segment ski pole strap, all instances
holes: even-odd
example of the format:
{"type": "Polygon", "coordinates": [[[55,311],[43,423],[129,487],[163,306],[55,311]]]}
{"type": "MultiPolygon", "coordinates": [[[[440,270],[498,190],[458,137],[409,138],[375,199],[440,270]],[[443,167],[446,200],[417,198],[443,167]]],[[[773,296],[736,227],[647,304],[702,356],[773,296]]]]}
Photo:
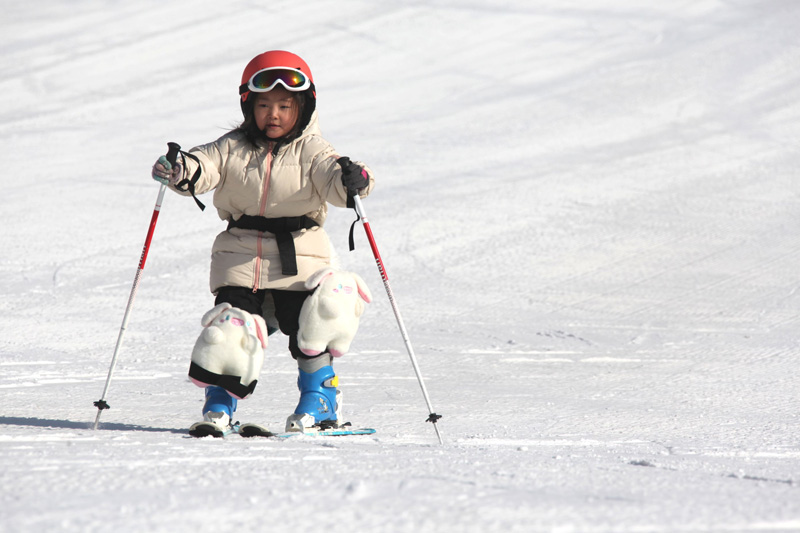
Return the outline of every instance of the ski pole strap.
{"type": "MultiPolygon", "coordinates": [[[[353,208],[356,214],[356,218],[353,222],[350,227],[349,234],[349,251],[354,251],[355,247],[354,238],[354,232],[356,224],[361,220],[361,216],[356,208],[354,203],[353,204],[353,208]]],[[[351,196],[348,201],[351,202],[354,202],[352,198],[351,196]]]]}
{"type": "Polygon", "coordinates": [[[319,226],[317,222],[305,215],[293,217],[269,218],[257,216],[242,215],[239,219],[230,219],[228,225],[228,229],[236,228],[256,230],[262,232],[272,233],[275,237],[277,242],[283,275],[293,276],[298,274],[296,252],[292,232],[319,226]]]}
{"type": "Polygon", "coordinates": [[[181,150],[180,153],[184,160],[183,167],[186,168],[185,159],[187,157],[191,159],[197,163],[197,168],[193,175],[190,179],[185,178],[175,185],[176,188],[181,191],[188,191],[200,209],[204,211],[205,205],[196,197],[195,190],[195,186],[201,174],[202,169],[198,158],[192,154],[181,150]]]}

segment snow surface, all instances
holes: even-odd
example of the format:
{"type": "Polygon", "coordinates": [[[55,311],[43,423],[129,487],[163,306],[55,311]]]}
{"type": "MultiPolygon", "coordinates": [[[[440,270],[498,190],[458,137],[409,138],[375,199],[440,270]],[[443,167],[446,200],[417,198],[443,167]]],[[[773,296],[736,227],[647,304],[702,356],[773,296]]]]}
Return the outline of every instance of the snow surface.
{"type": "MultiPolygon", "coordinates": [[[[800,201],[797,188],[800,136],[800,4],[794,0],[591,1],[587,0],[252,2],[61,1],[5,2],[0,24],[0,144],[3,162],[0,249],[0,531],[306,531],[579,531],[800,531],[800,437],[797,321],[800,201]],[[158,189],[148,176],[151,164],[171,140],[188,147],[213,140],[240,120],[236,91],[243,66],[254,54],[284,47],[301,54],[314,68],[323,134],[344,154],[370,163],[380,182],[365,204],[446,441],[440,447],[365,238],[357,227],[357,251],[348,254],[345,241],[353,213],[336,209],[327,225],[346,266],[363,274],[376,296],[350,353],[337,363],[350,421],[379,430],[374,436],[320,440],[190,439],[185,429],[199,417],[202,392],[186,380],[189,353],[212,299],[207,287],[209,246],[222,225],[211,208],[202,214],[190,199],[167,195],[99,430],[91,430],[158,189]]],[[[239,418],[280,427],[296,403],[294,364],[280,335],[272,337],[256,396],[240,405],[239,418]]]]}

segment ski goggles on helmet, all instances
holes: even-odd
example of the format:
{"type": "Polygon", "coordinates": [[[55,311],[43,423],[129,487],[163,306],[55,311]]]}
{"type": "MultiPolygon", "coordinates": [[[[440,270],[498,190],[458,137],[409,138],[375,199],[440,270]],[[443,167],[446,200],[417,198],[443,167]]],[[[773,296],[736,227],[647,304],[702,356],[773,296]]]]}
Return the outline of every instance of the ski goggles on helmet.
{"type": "Polygon", "coordinates": [[[249,79],[247,83],[240,86],[239,93],[241,95],[249,91],[258,93],[263,92],[269,92],[279,84],[283,85],[287,90],[295,92],[303,91],[307,89],[311,86],[311,79],[299,70],[283,67],[271,67],[257,72],[249,79]]]}

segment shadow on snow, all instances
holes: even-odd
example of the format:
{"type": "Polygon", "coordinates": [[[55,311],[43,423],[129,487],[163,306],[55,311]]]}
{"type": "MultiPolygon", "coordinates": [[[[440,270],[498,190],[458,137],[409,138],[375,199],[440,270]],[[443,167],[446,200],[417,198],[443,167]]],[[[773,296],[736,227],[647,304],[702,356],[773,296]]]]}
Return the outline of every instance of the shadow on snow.
{"type": "MultiPolygon", "coordinates": [[[[77,429],[93,429],[93,422],[78,422],[67,420],[43,419],[39,418],[19,417],[4,417],[0,416],[0,425],[10,425],[46,428],[77,429]]],[[[186,429],[172,428],[161,428],[119,423],[100,423],[98,429],[102,430],[121,431],[166,432],[180,434],[184,434],[188,432],[186,429]]]]}

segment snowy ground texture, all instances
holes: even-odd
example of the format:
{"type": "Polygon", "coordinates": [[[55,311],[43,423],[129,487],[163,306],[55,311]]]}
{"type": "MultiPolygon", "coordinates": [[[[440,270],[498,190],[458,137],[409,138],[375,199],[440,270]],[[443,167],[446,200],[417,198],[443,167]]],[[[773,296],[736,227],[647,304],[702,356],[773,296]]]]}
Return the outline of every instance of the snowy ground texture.
{"type": "MultiPolygon", "coordinates": [[[[348,531],[518,531],[800,531],[800,438],[798,354],[800,223],[800,4],[794,0],[586,0],[258,2],[42,1],[4,4],[0,25],[0,145],[2,165],[0,256],[0,532],[348,531]],[[440,447],[363,233],[358,228],[356,252],[346,252],[346,235],[353,213],[333,212],[327,225],[346,266],[363,274],[376,296],[350,353],[337,363],[350,421],[379,430],[374,436],[321,440],[191,439],[185,429],[200,416],[201,391],[186,380],[189,353],[212,300],[207,287],[209,247],[222,224],[211,209],[202,214],[190,199],[167,195],[99,431],[91,429],[157,193],[148,171],[169,140],[188,147],[215,139],[238,122],[238,77],[249,58],[272,47],[292,49],[311,63],[317,83],[322,132],[342,153],[370,163],[380,182],[365,204],[436,411],[446,445],[440,447]]],[[[295,369],[282,336],[274,336],[256,396],[240,405],[239,418],[280,427],[296,403],[295,369]]]]}

